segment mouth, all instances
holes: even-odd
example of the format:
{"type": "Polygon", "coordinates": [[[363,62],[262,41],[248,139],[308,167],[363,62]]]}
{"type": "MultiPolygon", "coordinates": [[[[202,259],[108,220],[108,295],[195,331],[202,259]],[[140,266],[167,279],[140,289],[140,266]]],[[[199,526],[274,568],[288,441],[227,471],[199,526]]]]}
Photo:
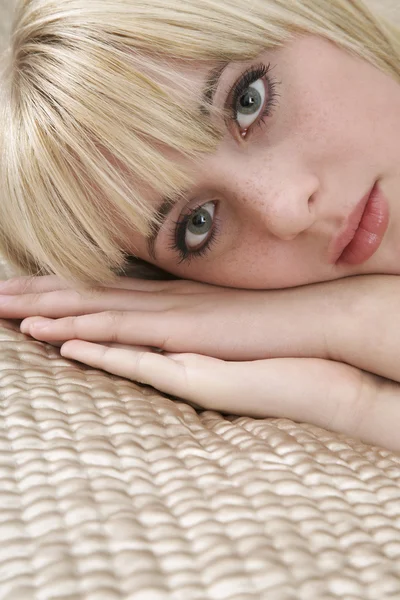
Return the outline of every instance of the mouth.
{"type": "Polygon", "coordinates": [[[381,244],[388,227],[389,221],[389,206],[387,201],[380,189],[377,181],[371,191],[366,194],[356,206],[347,219],[345,226],[334,240],[332,244],[332,249],[330,253],[331,258],[330,264],[338,264],[358,265],[365,262],[373,256],[381,244]]]}

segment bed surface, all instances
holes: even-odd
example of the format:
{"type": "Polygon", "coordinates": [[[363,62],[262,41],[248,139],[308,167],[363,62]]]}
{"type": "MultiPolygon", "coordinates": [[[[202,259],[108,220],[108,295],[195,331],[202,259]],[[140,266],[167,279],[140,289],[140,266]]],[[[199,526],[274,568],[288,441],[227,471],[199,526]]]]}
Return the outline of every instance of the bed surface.
{"type": "Polygon", "coordinates": [[[225,417],[213,412],[196,413],[191,407],[162,397],[155,391],[63,359],[55,348],[26,338],[10,321],[0,323],[0,600],[334,600],[379,600],[400,598],[400,456],[350,440],[313,427],[288,421],[225,417]]]}

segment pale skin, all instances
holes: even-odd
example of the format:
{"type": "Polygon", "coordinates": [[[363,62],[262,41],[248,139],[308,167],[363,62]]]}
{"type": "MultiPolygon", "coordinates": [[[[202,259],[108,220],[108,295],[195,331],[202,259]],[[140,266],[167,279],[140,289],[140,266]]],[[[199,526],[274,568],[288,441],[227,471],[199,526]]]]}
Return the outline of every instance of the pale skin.
{"type": "MultiPolygon", "coordinates": [[[[182,263],[170,247],[171,225],[186,209],[184,200],[172,210],[155,243],[155,255],[150,254],[145,239],[126,231],[128,250],[184,280],[155,282],[121,278],[111,287],[76,291],[55,276],[12,280],[1,288],[0,317],[24,319],[20,330],[37,339],[60,345],[62,355],[118,375],[151,385],[166,393],[180,397],[205,408],[258,417],[276,416],[305,421],[400,451],[400,437],[397,432],[400,415],[400,349],[395,326],[400,310],[400,233],[400,164],[400,85],[377,69],[319,39],[310,36],[260,58],[253,63],[270,62],[280,83],[279,104],[262,126],[242,137],[229,127],[217,153],[196,166],[196,185],[186,200],[192,208],[208,202],[218,201],[219,234],[208,254],[182,263]],[[329,262],[329,246],[353,207],[377,179],[390,204],[390,224],[378,252],[363,264],[350,266],[329,262]],[[163,354],[151,351],[159,347],[163,354]]],[[[251,64],[227,66],[215,96],[215,102],[224,104],[224,93],[251,64]]],[[[191,75],[193,89],[205,79],[201,68],[191,75]]],[[[148,197],[156,207],[161,199],[148,197]]]]}

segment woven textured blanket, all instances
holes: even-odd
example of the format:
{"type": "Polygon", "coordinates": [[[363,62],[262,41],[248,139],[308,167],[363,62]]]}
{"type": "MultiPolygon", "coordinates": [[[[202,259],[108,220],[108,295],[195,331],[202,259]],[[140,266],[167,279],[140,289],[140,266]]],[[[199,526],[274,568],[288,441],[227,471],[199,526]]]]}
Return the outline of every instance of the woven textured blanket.
{"type": "MultiPolygon", "coordinates": [[[[258,420],[226,416],[210,411],[199,413],[186,404],[170,400],[154,390],[62,358],[57,349],[20,334],[17,322],[0,321],[0,600],[400,600],[400,456],[308,425],[284,420],[258,420]]],[[[0,27],[5,29],[11,0],[0,0],[0,27]]],[[[6,265],[1,265],[0,278],[11,275],[6,265]]]]}

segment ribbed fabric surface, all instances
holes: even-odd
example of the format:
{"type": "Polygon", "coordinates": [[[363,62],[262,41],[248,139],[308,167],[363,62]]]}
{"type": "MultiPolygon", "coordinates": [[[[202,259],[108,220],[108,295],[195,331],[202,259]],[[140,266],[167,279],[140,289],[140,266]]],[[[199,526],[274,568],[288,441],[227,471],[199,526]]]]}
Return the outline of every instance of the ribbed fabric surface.
{"type": "MultiPolygon", "coordinates": [[[[312,427],[287,421],[226,417],[214,412],[196,413],[191,407],[165,398],[153,390],[61,358],[57,349],[20,335],[16,322],[0,321],[0,600],[400,600],[400,456],[312,427]]],[[[7,14],[13,0],[0,0],[0,32],[6,30],[7,14]]]]}

